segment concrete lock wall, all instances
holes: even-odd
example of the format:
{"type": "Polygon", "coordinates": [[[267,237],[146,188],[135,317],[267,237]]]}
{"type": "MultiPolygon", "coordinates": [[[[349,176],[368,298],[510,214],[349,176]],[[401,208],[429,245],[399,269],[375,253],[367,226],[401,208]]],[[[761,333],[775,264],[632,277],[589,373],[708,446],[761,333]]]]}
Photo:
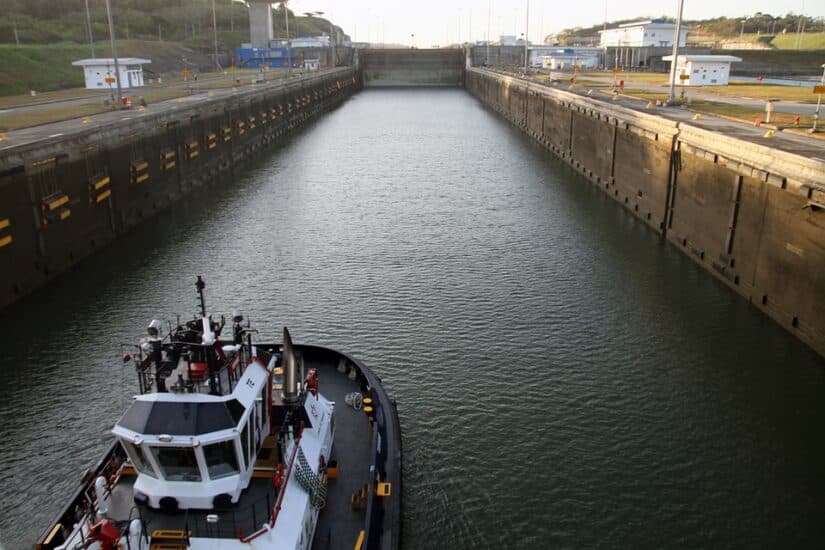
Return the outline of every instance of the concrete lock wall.
{"type": "Polygon", "coordinates": [[[541,143],[728,286],[819,352],[825,356],[825,162],[759,145],[579,95],[534,84],[477,68],[467,69],[465,83],[467,90],[541,143]]]}
{"type": "Polygon", "coordinates": [[[347,67],[280,85],[275,85],[160,113],[9,149],[0,158],[0,261],[7,267],[0,271],[0,308],[20,298],[89,254],[223,172],[229,171],[269,144],[275,144],[304,122],[337,105],[360,87],[354,71],[347,67]]]}
{"type": "Polygon", "coordinates": [[[403,86],[463,86],[465,58],[463,50],[457,49],[367,49],[359,51],[359,61],[364,87],[403,86]]]}

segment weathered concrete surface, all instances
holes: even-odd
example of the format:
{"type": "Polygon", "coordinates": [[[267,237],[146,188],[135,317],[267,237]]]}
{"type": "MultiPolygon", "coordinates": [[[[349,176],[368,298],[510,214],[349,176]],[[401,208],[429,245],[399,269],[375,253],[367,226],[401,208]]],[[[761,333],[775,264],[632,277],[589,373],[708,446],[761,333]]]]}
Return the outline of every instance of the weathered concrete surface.
{"type": "Polygon", "coordinates": [[[400,86],[463,86],[465,60],[464,51],[457,49],[366,49],[359,52],[359,59],[362,81],[365,87],[400,86]]]}
{"type": "Polygon", "coordinates": [[[265,146],[278,142],[294,129],[343,101],[359,87],[353,69],[338,69],[279,85],[265,86],[257,89],[144,114],[140,118],[122,117],[93,129],[81,125],[77,131],[38,140],[13,140],[17,144],[0,152],[0,260],[5,266],[0,272],[0,308],[23,296],[100,247],[219,174],[228,171],[265,146]]]}
{"type": "Polygon", "coordinates": [[[794,142],[787,141],[772,147],[728,135],[679,120],[663,117],[481,69],[468,69],[465,80],[468,91],[539,141],[699,264],[816,350],[825,356],[825,162],[813,144],[800,147],[802,154],[793,153],[794,142]]]}

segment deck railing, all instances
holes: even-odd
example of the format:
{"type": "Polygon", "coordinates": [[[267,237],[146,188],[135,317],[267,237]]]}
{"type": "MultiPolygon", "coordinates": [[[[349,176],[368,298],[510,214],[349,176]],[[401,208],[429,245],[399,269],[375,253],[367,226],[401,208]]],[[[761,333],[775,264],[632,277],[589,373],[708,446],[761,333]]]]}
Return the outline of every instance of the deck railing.
{"type": "Polygon", "coordinates": [[[241,539],[260,530],[263,524],[271,521],[273,507],[278,495],[273,485],[266,494],[246,507],[238,508],[207,510],[193,510],[187,511],[184,520],[184,532],[190,532],[190,537],[201,538],[234,538],[241,539]]]}

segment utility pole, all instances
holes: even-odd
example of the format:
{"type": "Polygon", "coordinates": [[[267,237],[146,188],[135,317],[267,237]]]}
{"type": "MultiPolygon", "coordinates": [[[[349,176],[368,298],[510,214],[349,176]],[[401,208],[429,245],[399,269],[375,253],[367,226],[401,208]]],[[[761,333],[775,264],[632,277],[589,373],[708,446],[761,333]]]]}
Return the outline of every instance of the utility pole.
{"type": "Polygon", "coordinates": [[[678,0],[678,6],[674,40],[673,44],[671,69],[670,74],[670,83],[669,96],[667,102],[668,105],[672,105],[675,100],[675,89],[676,71],[681,30],[682,17],[684,0],[678,0]]]}
{"type": "Polygon", "coordinates": [[[211,5],[212,9],[213,29],[214,50],[216,70],[220,72],[222,68],[219,62],[218,53],[218,38],[216,20],[216,11],[215,0],[212,0],[211,5]]]}
{"type": "Polygon", "coordinates": [[[96,58],[93,38],[91,22],[89,6],[89,0],[85,0],[85,11],[87,32],[90,46],[92,59],[96,58]]]}
{"type": "Polygon", "coordinates": [[[13,32],[15,40],[16,45],[20,46],[20,43],[16,22],[13,22],[13,32]]]}
{"type": "Polygon", "coordinates": [[[119,108],[122,107],[122,91],[116,45],[115,33],[111,11],[110,0],[105,0],[110,37],[112,54],[114,65],[117,90],[117,100],[119,108]]]}
{"type": "Polygon", "coordinates": [[[333,68],[337,66],[336,46],[337,36],[337,32],[334,32],[334,28],[332,23],[330,20],[330,28],[331,50],[331,57],[332,55],[331,67],[333,68]]]}
{"type": "Polygon", "coordinates": [[[802,31],[804,12],[804,0],[803,0],[799,18],[798,17],[798,22],[796,42],[795,49],[799,51],[801,44],[802,31]]]}
{"type": "MultiPolygon", "coordinates": [[[[818,93],[818,98],[816,110],[813,119],[813,124],[810,133],[817,133],[817,123],[819,118],[821,105],[822,101],[822,93],[818,93]]],[[[825,87],[825,64],[823,64],[823,74],[820,83],[821,87],[825,87]]]]}
{"type": "Polygon", "coordinates": [[[282,9],[284,10],[285,24],[286,39],[287,49],[287,59],[290,73],[292,68],[291,51],[291,46],[289,37],[288,16],[288,10],[286,4],[286,0],[281,2],[282,9]]]}
{"type": "Polygon", "coordinates": [[[491,16],[492,0],[490,0],[488,6],[488,19],[486,47],[486,55],[485,66],[489,66],[490,62],[489,57],[490,59],[490,44],[491,22],[491,16]]]}
{"type": "Polygon", "coordinates": [[[525,76],[528,72],[529,54],[528,50],[529,38],[529,0],[526,0],[526,11],[525,30],[525,34],[524,55],[525,57],[524,62],[524,66],[525,76]]]}
{"type": "Polygon", "coordinates": [[[161,24],[158,24],[158,40],[159,42],[162,41],[162,29],[161,24]]]}

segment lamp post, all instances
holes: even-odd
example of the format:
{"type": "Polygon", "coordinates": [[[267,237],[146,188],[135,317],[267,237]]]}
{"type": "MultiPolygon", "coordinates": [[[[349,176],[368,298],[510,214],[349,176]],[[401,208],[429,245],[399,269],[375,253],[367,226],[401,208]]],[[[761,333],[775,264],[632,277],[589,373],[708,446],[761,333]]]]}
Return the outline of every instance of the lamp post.
{"type": "MultiPolygon", "coordinates": [[[[818,95],[817,105],[816,110],[814,116],[813,124],[810,132],[813,133],[817,132],[817,124],[819,117],[822,100],[822,94],[821,91],[818,95]]],[[[825,64],[823,64],[823,74],[820,83],[821,87],[825,87],[825,64]]]]}
{"type": "MultiPolygon", "coordinates": [[[[330,35],[329,33],[331,49],[330,66],[333,67],[336,65],[335,48],[333,33],[333,26],[331,21],[329,22],[330,30],[330,35]]],[[[306,12],[306,15],[310,17],[315,16],[320,17],[324,15],[324,11],[316,11],[312,12],[306,12]]]]}
{"type": "Polygon", "coordinates": [[[411,39],[411,49],[415,49],[415,43],[414,41],[415,35],[413,34],[410,35],[411,39]]]}
{"type": "Polygon", "coordinates": [[[110,37],[111,44],[111,48],[113,59],[117,91],[117,101],[119,106],[122,106],[122,91],[116,45],[115,34],[110,4],[110,0],[105,0],[110,37]]]}
{"type": "Polygon", "coordinates": [[[741,21],[740,40],[740,46],[743,41],[744,39],[744,31],[745,23],[747,22],[747,18],[742,20],[741,21]]]}
{"type": "Polygon", "coordinates": [[[678,6],[676,23],[675,28],[675,34],[673,43],[672,58],[670,76],[670,83],[669,96],[667,102],[668,105],[673,105],[675,102],[675,85],[679,43],[680,42],[681,26],[684,0],[678,0],[678,6]]]}

